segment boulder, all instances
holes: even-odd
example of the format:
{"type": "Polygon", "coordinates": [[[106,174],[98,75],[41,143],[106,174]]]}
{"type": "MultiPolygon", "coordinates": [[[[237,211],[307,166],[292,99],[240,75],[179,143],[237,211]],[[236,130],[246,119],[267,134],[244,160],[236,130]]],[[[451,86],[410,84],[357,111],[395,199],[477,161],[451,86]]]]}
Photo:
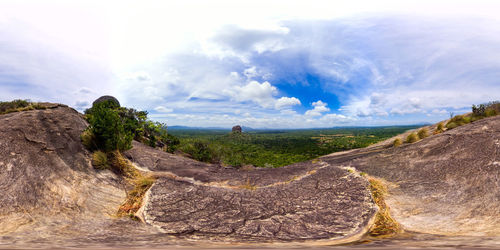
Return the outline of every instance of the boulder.
{"type": "Polygon", "coordinates": [[[99,103],[107,101],[111,101],[115,103],[118,107],[120,107],[120,103],[119,102],[115,97],[107,95],[100,97],[94,101],[92,106],[93,106],[99,103]]]}
{"type": "Polygon", "coordinates": [[[232,132],[237,132],[241,133],[242,131],[242,129],[240,125],[237,125],[232,127],[232,132]]]}

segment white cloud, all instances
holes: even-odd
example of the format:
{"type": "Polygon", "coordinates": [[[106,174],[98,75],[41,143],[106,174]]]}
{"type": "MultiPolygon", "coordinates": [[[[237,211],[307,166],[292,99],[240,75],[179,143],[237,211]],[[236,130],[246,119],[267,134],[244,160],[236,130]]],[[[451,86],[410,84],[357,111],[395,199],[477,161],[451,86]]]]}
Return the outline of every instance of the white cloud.
{"type": "Polygon", "coordinates": [[[87,101],[77,101],[74,105],[74,107],[78,110],[82,111],[86,108],[90,107],[90,103],[87,101]]]}
{"type": "Polygon", "coordinates": [[[249,79],[251,79],[257,76],[258,76],[257,71],[255,66],[248,68],[244,70],[243,74],[249,79]]]}
{"type": "Polygon", "coordinates": [[[262,83],[256,81],[252,81],[247,84],[243,86],[236,86],[232,88],[225,91],[227,93],[236,100],[240,102],[250,101],[255,103],[259,105],[264,108],[272,107],[275,100],[272,96],[277,94],[277,88],[273,86],[267,81],[262,83]]]}
{"type": "Polygon", "coordinates": [[[275,108],[278,109],[288,108],[288,107],[297,105],[301,105],[301,104],[300,100],[294,97],[282,97],[275,101],[275,108]]]}
{"type": "Polygon", "coordinates": [[[305,113],[306,116],[321,116],[322,114],[322,113],[330,111],[330,109],[326,107],[327,105],[327,103],[325,103],[320,100],[317,101],[312,103],[312,105],[314,108],[310,110],[307,110],[305,113]]]}
{"type": "Polygon", "coordinates": [[[159,106],[153,109],[156,111],[162,113],[169,113],[173,112],[173,109],[164,107],[165,106],[159,106]]]}

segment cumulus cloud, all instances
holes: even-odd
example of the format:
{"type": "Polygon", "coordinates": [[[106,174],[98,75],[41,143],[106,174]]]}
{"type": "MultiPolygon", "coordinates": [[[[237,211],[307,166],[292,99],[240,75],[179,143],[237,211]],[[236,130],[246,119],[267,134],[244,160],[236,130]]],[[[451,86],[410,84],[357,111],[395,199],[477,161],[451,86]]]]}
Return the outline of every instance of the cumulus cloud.
{"type": "Polygon", "coordinates": [[[294,97],[282,97],[275,101],[275,108],[278,109],[288,108],[288,107],[297,105],[301,105],[301,104],[300,100],[294,97]]]}
{"type": "Polygon", "coordinates": [[[305,113],[306,116],[321,116],[322,114],[322,113],[330,111],[331,110],[327,107],[327,103],[325,103],[320,100],[317,101],[312,103],[312,105],[314,108],[310,110],[307,110],[305,113]]]}
{"type": "Polygon", "coordinates": [[[159,106],[155,108],[154,109],[154,110],[160,113],[169,113],[173,112],[173,109],[164,107],[165,106],[159,106]]]}
{"type": "Polygon", "coordinates": [[[277,88],[273,86],[267,81],[262,83],[256,81],[252,81],[247,84],[243,86],[237,86],[229,90],[225,91],[230,94],[234,99],[241,102],[248,101],[254,102],[264,108],[270,108],[274,102],[273,95],[277,95],[277,88]]]}

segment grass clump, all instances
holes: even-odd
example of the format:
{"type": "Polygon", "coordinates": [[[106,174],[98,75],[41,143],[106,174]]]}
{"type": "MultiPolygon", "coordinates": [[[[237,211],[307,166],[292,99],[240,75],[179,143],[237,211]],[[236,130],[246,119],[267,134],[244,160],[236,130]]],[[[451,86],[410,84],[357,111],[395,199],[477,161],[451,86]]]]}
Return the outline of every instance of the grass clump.
{"type": "Polygon", "coordinates": [[[252,183],[251,183],[249,179],[247,179],[246,183],[238,186],[240,188],[249,190],[253,191],[257,189],[258,187],[252,183]]]}
{"type": "Polygon", "coordinates": [[[151,175],[141,175],[132,181],[133,187],[127,194],[127,198],[125,202],[121,205],[118,211],[118,216],[123,216],[127,215],[133,219],[137,219],[135,213],[139,210],[142,205],[144,196],[149,189],[154,183],[156,179],[151,175]]]}
{"type": "Polygon", "coordinates": [[[108,163],[108,159],[107,154],[101,151],[94,151],[92,155],[92,165],[97,169],[110,169],[110,165],[108,163]]]}
{"type": "Polygon", "coordinates": [[[417,133],[413,132],[414,133],[409,134],[406,139],[406,142],[409,143],[413,143],[419,141],[417,140],[421,140],[420,139],[417,133]]]}
{"type": "Polygon", "coordinates": [[[87,129],[88,130],[84,130],[82,134],[81,133],[80,138],[84,147],[88,149],[89,150],[94,150],[98,147],[97,146],[95,143],[95,136],[92,131],[87,129]]]}
{"type": "Polygon", "coordinates": [[[427,128],[423,128],[419,130],[417,134],[420,139],[422,139],[428,137],[428,130],[427,128]]]}
{"type": "Polygon", "coordinates": [[[434,134],[438,134],[444,132],[444,126],[443,122],[440,122],[437,126],[437,127],[433,133],[434,134]]]}
{"type": "Polygon", "coordinates": [[[469,123],[473,120],[472,119],[470,116],[465,115],[458,115],[451,118],[446,125],[447,130],[448,129],[452,129],[469,123]]]}
{"type": "Polygon", "coordinates": [[[400,225],[394,220],[390,214],[389,208],[385,202],[385,196],[387,193],[387,189],[385,185],[381,181],[374,178],[369,178],[370,188],[374,201],[377,205],[379,207],[379,211],[377,212],[375,222],[373,226],[371,227],[369,232],[370,236],[379,237],[385,237],[393,235],[397,233],[401,230],[400,225]]]}
{"type": "Polygon", "coordinates": [[[403,142],[402,141],[400,138],[396,138],[393,142],[393,146],[395,147],[399,147],[398,146],[402,145],[403,142]]]}
{"type": "Polygon", "coordinates": [[[6,114],[14,112],[18,112],[31,110],[40,109],[45,109],[45,107],[37,103],[33,103],[27,100],[24,100],[18,99],[13,101],[5,102],[0,102],[0,115],[2,114],[6,114]]]}

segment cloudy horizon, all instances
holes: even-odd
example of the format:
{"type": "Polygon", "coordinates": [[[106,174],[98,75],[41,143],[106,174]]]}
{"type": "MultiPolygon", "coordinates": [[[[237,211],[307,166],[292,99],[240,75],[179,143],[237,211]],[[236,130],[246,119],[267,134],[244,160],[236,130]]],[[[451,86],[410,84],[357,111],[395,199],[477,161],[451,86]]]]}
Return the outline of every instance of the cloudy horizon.
{"type": "Polygon", "coordinates": [[[406,125],[443,120],[454,114],[469,112],[471,105],[500,99],[500,16],[500,5],[492,1],[477,1],[473,4],[462,1],[334,1],[109,1],[105,3],[94,1],[0,1],[0,100],[25,99],[63,103],[82,111],[101,95],[116,96],[123,106],[148,111],[151,118],[171,126],[230,127],[236,124],[256,128],[303,128],[351,126],[406,125]]]}

